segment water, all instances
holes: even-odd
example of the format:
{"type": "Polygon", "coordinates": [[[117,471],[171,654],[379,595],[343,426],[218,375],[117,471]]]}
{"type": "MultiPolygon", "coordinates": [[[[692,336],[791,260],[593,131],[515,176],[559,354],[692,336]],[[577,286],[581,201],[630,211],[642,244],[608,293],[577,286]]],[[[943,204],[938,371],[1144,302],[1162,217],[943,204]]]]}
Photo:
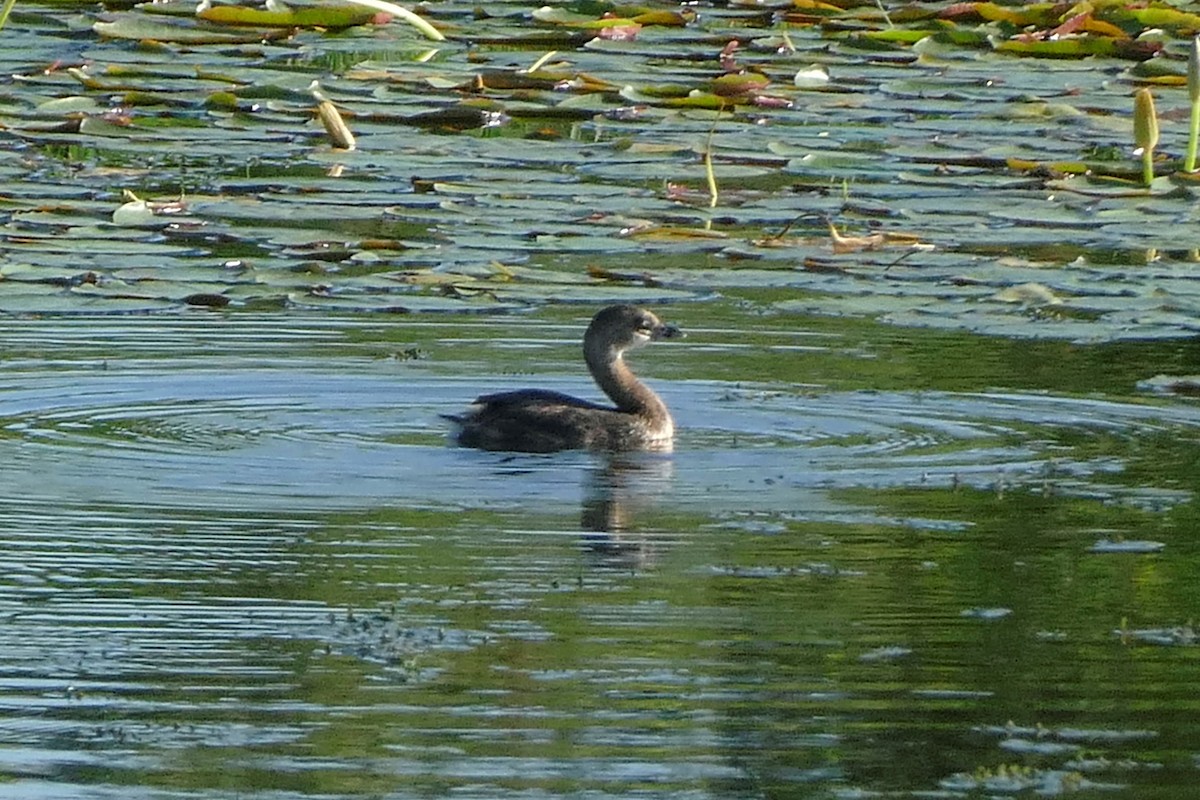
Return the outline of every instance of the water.
{"type": "MultiPolygon", "coordinates": [[[[584,321],[574,310],[498,320],[259,316],[160,318],[153,330],[123,321],[6,321],[0,444],[0,760],[5,798],[561,797],[755,797],[966,796],[984,786],[1001,796],[1024,790],[1134,797],[1190,797],[1200,742],[1194,718],[1195,508],[1189,482],[1200,411],[1190,402],[1123,393],[1081,362],[1067,382],[1089,379],[1105,394],[1022,389],[1001,340],[901,336],[878,327],[779,316],[752,334],[716,305],[688,340],[638,353],[637,364],[674,407],[682,430],[673,456],[511,456],[447,448],[439,415],[485,390],[532,384],[592,395],[570,340],[584,321]],[[976,389],[871,390],[967,347],[976,348],[976,389]],[[727,380],[719,374],[773,353],[779,379],[727,380]],[[800,384],[798,373],[838,373],[837,382],[800,384]],[[838,367],[871,362],[866,379],[838,367]]],[[[1151,372],[1178,359],[1178,347],[1146,344],[1125,366],[1151,372]]]]}
{"type": "MultiPolygon", "coordinates": [[[[684,28],[645,26],[636,42],[592,40],[531,22],[523,6],[446,3],[430,9],[455,35],[435,52],[400,24],[300,32],[267,44],[148,43],[97,35],[94,10],[22,3],[0,40],[5,81],[0,354],[0,797],[20,800],[481,797],[831,798],[1050,795],[1191,799],[1200,753],[1196,716],[1196,445],[1200,414],[1193,400],[1137,390],[1149,378],[1196,372],[1194,207],[1187,181],[1141,190],[1097,176],[1057,177],[1057,163],[1084,160],[1101,173],[1136,169],[1128,137],[1130,61],[1012,60],[982,42],[866,50],[857,30],[894,24],[856,11],[845,31],[744,6],[706,7],[684,28]],[[692,335],[636,357],[676,412],[681,434],[671,457],[509,456],[448,449],[441,418],[481,392],[532,385],[596,396],[578,363],[578,333],[596,307],[619,300],[651,303],[692,335]],[[791,106],[738,102],[719,114],[665,102],[662,90],[706,93],[729,67],[718,54],[735,37],[737,64],[771,79],[769,92],[791,106]],[[411,114],[456,108],[480,98],[511,123],[487,130],[405,125],[411,114]],[[311,79],[347,113],[359,149],[334,152],[312,119],[311,79]],[[111,224],[126,191],[187,207],[141,228],[111,224]],[[847,236],[908,232],[906,242],[834,249],[826,219],[847,236]],[[797,88],[792,77],[817,62],[831,71],[830,92],[797,88]],[[703,153],[711,153],[719,200],[712,209],[703,153]],[[1007,156],[1045,164],[1038,172],[999,166],[1007,156]],[[445,312],[352,316],[361,310],[445,312]],[[228,301],[229,315],[195,307],[228,301]]],[[[1182,152],[1184,90],[1161,85],[1164,157],[1182,152]]],[[[106,19],[194,27],[190,5],[103,14],[106,19]]],[[[1181,74],[1189,32],[1171,28],[1160,64],[1181,74]]]]}

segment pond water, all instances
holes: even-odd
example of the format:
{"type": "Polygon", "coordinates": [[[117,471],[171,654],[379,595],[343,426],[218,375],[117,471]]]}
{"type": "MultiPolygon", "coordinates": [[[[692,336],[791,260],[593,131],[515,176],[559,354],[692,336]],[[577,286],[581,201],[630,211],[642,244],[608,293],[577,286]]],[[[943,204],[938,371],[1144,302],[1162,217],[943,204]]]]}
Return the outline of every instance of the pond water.
{"type": "Polygon", "coordinates": [[[779,314],[745,327],[733,302],[672,309],[691,335],[638,353],[636,364],[675,409],[682,430],[674,454],[611,459],[588,455],[516,456],[448,448],[439,416],[485,390],[533,384],[595,396],[580,369],[575,341],[588,315],[569,308],[507,318],[199,314],[156,321],[152,337],[138,320],[10,320],[2,324],[0,556],[0,787],[7,798],[554,797],[971,797],[1021,794],[1183,798],[1192,795],[1200,750],[1193,695],[1197,679],[1195,453],[1200,407],[1138,390],[1128,376],[1166,372],[1195,356],[1195,345],[1159,342],[1076,349],[779,314]],[[1058,388],[1022,365],[1053,357],[1058,388]]]}

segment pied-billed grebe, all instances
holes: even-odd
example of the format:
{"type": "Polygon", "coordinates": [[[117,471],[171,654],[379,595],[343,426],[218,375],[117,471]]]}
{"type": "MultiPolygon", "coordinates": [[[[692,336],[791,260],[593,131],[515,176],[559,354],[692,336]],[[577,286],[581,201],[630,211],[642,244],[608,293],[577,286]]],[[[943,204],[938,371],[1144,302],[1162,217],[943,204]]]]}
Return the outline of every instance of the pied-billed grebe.
{"type": "Polygon", "coordinates": [[[616,406],[603,406],[554,391],[530,389],[480,396],[464,414],[446,417],[459,425],[455,438],[461,446],[500,451],[545,452],[574,449],[609,451],[636,450],[670,450],[674,432],[674,421],[662,400],[634,376],[622,357],[626,351],[657,340],[684,336],[675,326],[663,324],[653,313],[630,305],[612,305],[595,314],[584,336],[583,349],[586,363],[595,381],[616,406]]]}

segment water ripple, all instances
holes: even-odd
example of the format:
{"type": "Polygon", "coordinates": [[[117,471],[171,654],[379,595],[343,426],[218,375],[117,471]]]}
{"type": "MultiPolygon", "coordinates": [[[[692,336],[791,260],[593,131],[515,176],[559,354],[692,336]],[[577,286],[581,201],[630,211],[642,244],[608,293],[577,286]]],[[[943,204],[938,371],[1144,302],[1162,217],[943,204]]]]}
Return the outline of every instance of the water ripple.
{"type": "MultiPolygon", "coordinates": [[[[505,502],[490,486],[467,486],[476,472],[509,468],[542,473],[539,493],[566,501],[574,486],[560,468],[586,468],[588,457],[577,454],[540,458],[471,453],[444,447],[444,425],[437,415],[462,403],[480,382],[441,378],[415,370],[403,377],[353,372],[337,374],[245,368],[191,371],[168,376],[91,370],[19,375],[18,387],[0,395],[0,449],[7,461],[12,502],[55,495],[70,504],[90,505],[104,500],[152,506],[199,503],[210,509],[239,509],[352,507],[368,498],[395,496],[396,501],[505,502]]],[[[1147,405],[1043,395],[855,392],[812,395],[699,382],[657,383],[673,404],[681,430],[674,457],[676,485],[697,498],[753,480],[758,491],[827,489],[848,486],[889,486],[1057,479],[1074,486],[1123,469],[1119,456],[1099,456],[1083,461],[1054,444],[1054,431],[1127,440],[1157,432],[1200,428],[1200,411],[1189,406],[1147,405]]],[[[579,381],[549,378],[542,384],[586,395],[595,392],[579,381]]]]}
{"type": "MultiPolygon", "coordinates": [[[[913,746],[985,723],[1019,716],[1029,694],[997,658],[1046,658],[1053,685],[1075,687],[1078,663],[1101,672],[1114,661],[1103,650],[1128,603],[1141,613],[1133,629],[1169,629],[1177,604],[1145,600],[1155,580],[1127,581],[1129,559],[1167,559],[1190,545],[1168,527],[1123,538],[1163,542],[1156,553],[1089,554],[1098,537],[1122,539],[1113,522],[1086,516],[1139,499],[1165,508],[1190,498],[1187,487],[1157,485],[1128,466],[1155,437],[1196,438],[1200,409],[1167,400],[1133,402],[1032,393],[838,392],[781,385],[658,379],[682,430],[673,455],[609,460],[582,453],[520,456],[447,448],[440,415],[482,391],[530,384],[526,377],[445,375],[437,363],[327,358],[321,352],[289,362],[229,356],[152,363],[4,362],[0,412],[0,765],[8,798],[161,797],[158,781],[188,780],[203,788],[181,796],[219,800],[231,770],[250,796],[557,796],[562,788],[592,796],[759,796],[759,784],[832,786],[861,781],[850,761],[877,759],[881,729],[913,746]],[[1028,535],[1011,554],[1001,542],[1021,536],[1054,497],[1089,521],[1078,530],[1062,522],[1028,535]],[[894,508],[860,498],[924,493],[940,502],[894,508]],[[1106,579],[1117,602],[1098,608],[1091,587],[1106,579]],[[1053,642],[1011,634],[1016,625],[1056,633],[1053,642]],[[1088,642],[1061,661],[1045,652],[1088,642]],[[1042,567],[1038,590],[1025,588],[1030,571],[1042,567]],[[970,610],[1011,609],[993,620],[970,610]]],[[[1124,702],[1181,702],[1196,678],[1185,644],[1154,649],[1181,676],[1165,701],[1161,685],[1097,684],[1124,702]]],[[[594,397],[585,379],[549,376],[538,384],[594,397]]],[[[1047,713],[1071,714],[1074,695],[1050,698],[1047,713]]],[[[1116,742],[1098,748],[1119,757],[1129,752],[1116,742]]],[[[912,780],[936,788],[938,774],[912,780]]]]}

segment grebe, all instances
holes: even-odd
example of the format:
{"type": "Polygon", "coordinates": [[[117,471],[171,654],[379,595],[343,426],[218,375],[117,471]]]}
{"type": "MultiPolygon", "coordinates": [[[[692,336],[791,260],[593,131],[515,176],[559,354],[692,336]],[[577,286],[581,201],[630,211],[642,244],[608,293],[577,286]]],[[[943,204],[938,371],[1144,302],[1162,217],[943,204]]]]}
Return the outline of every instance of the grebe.
{"type": "Polygon", "coordinates": [[[612,305],[595,314],[583,338],[584,357],[592,377],[616,407],[600,405],[554,391],[530,389],[480,396],[464,414],[446,416],[459,427],[454,437],[461,446],[497,451],[546,452],[574,449],[614,451],[671,449],[675,423],[662,399],[634,376],[622,357],[626,351],[657,340],[683,337],[677,326],[663,324],[654,314],[631,305],[612,305]]]}

